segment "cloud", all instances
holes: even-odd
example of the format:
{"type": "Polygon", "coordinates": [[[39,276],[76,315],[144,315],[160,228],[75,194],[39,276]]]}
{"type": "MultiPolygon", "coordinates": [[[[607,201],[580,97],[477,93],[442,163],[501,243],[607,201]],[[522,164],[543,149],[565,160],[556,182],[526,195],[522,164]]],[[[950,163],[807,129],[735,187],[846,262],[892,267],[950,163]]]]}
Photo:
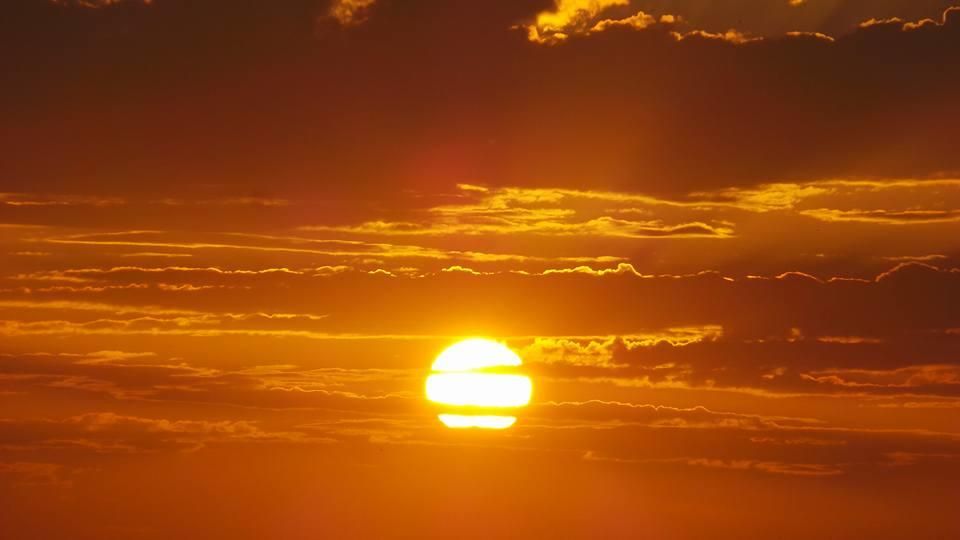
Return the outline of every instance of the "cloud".
{"type": "Polygon", "coordinates": [[[11,255],[25,257],[44,257],[49,256],[52,254],[49,252],[25,251],[20,251],[18,252],[11,253],[11,255]]]}
{"type": "Polygon", "coordinates": [[[895,467],[910,466],[925,461],[951,461],[960,459],[960,454],[954,453],[934,453],[912,452],[891,452],[886,455],[890,461],[889,465],[895,467]]]}
{"type": "Polygon", "coordinates": [[[536,338],[533,343],[520,350],[519,354],[528,362],[537,363],[583,365],[613,368],[618,367],[613,361],[613,348],[616,338],[611,337],[603,341],[590,340],[584,344],[578,341],[563,339],[536,338]]]}
{"type": "Polygon", "coordinates": [[[528,40],[539,43],[554,43],[564,40],[572,33],[585,31],[593,26],[593,20],[602,12],[611,7],[629,5],[629,0],[555,0],[555,8],[538,14],[534,22],[526,26],[528,40]]]}
{"type": "Polygon", "coordinates": [[[726,42],[738,45],[753,42],[760,41],[764,38],[752,37],[738,30],[732,29],[723,32],[712,32],[701,30],[694,30],[686,32],[672,32],[671,35],[679,41],[694,38],[726,42]]]}
{"type": "Polygon", "coordinates": [[[63,465],[54,463],[18,461],[16,462],[0,462],[0,475],[9,475],[14,477],[15,483],[22,485],[47,485],[61,489],[70,487],[72,483],[69,479],[70,473],[63,465]]]}
{"type": "Polygon", "coordinates": [[[948,259],[947,255],[939,254],[931,254],[927,255],[914,255],[892,256],[883,257],[886,260],[897,262],[930,262],[948,259]]]}
{"type": "Polygon", "coordinates": [[[110,412],[80,414],[58,420],[0,420],[0,440],[7,451],[14,450],[39,452],[46,448],[105,454],[120,453],[151,453],[168,451],[189,452],[196,451],[211,443],[278,443],[323,443],[324,439],[312,439],[303,433],[289,432],[268,432],[247,421],[174,420],[121,415],[110,412]]]}
{"type": "Polygon", "coordinates": [[[154,0],[47,0],[52,4],[59,6],[89,9],[100,9],[113,7],[128,3],[133,4],[139,4],[147,6],[152,5],[154,0]]]}
{"type": "Polygon", "coordinates": [[[729,227],[716,227],[700,222],[666,225],[659,221],[633,221],[604,216],[583,222],[564,222],[549,220],[526,222],[511,222],[501,219],[499,223],[477,223],[421,224],[405,222],[400,223],[379,221],[369,222],[356,226],[335,227],[327,226],[306,226],[302,230],[328,232],[343,232],[376,236],[459,235],[473,236],[494,234],[503,235],[525,234],[567,236],[636,238],[690,238],[707,237],[724,238],[733,234],[729,227]]]}
{"type": "Polygon", "coordinates": [[[943,11],[939,21],[930,18],[926,18],[916,21],[905,21],[902,17],[876,18],[871,18],[859,24],[861,28],[881,27],[893,27],[905,32],[920,30],[930,27],[945,26],[952,23],[953,17],[960,17],[960,7],[949,7],[943,11]]]}
{"type": "MultiPolygon", "coordinates": [[[[557,257],[475,251],[448,250],[416,245],[398,245],[386,243],[336,239],[320,239],[305,237],[234,233],[210,242],[200,241],[186,241],[164,238],[168,233],[157,231],[131,231],[108,234],[74,235],[66,237],[49,237],[40,241],[50,244],[74,246],[149,248],[165,248],[195,251],[232,251],[330,257],[339,261],[355,259],[418,259],[442,261],[455,260],[488,262],[501,261],[572,261],[589,262],[617,260],[614,256],[581,256],[557,257]],[[250,243],[236,242],[237,237],[249,239],[250,243]]],[[[686,230],[679,233],[696,234],[696,231],[686,230]]]]}
{"type": "Polygon", "coordinates": [[[704,458],[693,458],[685,461],[688,465],[739,470],[753,469],[768,473],[795,476],[808,476],[817,477],[843,474],[843,469],[832,465],[820,464],[789,463],[742,460],[729,461],[704,458]]]}
{"type": "MultiPolygon", "coordinates": [[[[650,26],[656,23],[657,19],[641,11],[627,17],[620,19],[607,19],[601,20],[592,26],[591,31],[600,32],[612,28],[620,26],[636,29],[642,29],[650,26]]],[[[665,16],[660,20],[666,22],[674,22],[672,16],[665,16]]]]}
{"type": "Polygon", "coordinates": [[[736,392],[770,397],[783,396],[850,396],[855,398],[873,396],[910,401],[922,397],[957,397],[956,363],[924,364],[925,360],[951,362],[957,343],[954,339],[942,337],[929,343],[922,337],[892,339],[888,342],[867,339],[765,340],[761,342],[740,342],[726,338],[705,342],[696,342],[682,348],[658,347],[638,350],[614,349],[610,363],[619,366],[615,372],[603,373],[581,368],[579,373],[571,368],[553,371],[554,375],[565,379],[579,376],[584,380],[636,388],[656,388],[736,392]]]}
{"type": "Polygon", "coordinates": [[[583,455],[583,459],[589,461],[604,461],[617,463],[634,464],[660,465],[669,464],[682,464],[690,466],[742,471],[757,471],[765,473],[792,476],[822,477],[839,475],[845,472],[843,468],[834,465],[810,463],[788,463],[772,461],[761,461],[750,459],[737,459],[731,460],[700,457],[690,457],[642,459],[618,458],[601,455],[592,451],[588,451],[583,455]]]}
{"type": "Polygon", "coordinates": [[[955,394],[960,394],[960,366],[954,365],[913,365],[889,370],[865,369],[833,369],[814,371],[804,374],[803,377],[821,384],[835,385],[853,388],[898,389],[915,389],[919,390],[928,387],[955,394]]]}
{"type": "Polygon", "coordinates": [[[564,365],[616,369],[628,366],[617,362],[614,358],[617,349],[631,350],[668,344],[675,347],[681,347],[707,340],[717,340],[722,334],[722,328],[714,326],[704,327],[671,328],[658,332],[617,336],[610,336],[600,339],[588,339],[568,337],[535,337],[531,343],[520,348],[519,353],[526,362],[535,364],[564,365]]]}
{"type": "MultiPolygon", "coordinates": [[[[409,218],[401,221],[376,220],[353,225],[330,225],[304,226],[302,230],[375,238],[382,237],[462,238],[527,235],[564,239],[572,243],[581,238],[610,239],[661,238],[665,239],[734,238],[742,236],[742,222],[751,223],[760,218],[751,214],[778,214],[768,219],[787,219],[796,216],[839,224],[853,222],[884,224],[946,224],[955,221],[953,210],[934,209],[940,206],[960,204],[960,184],[955,179],[899,180],[883,182],[860,180],[826,180],[804,183],[776,183],[747,188],[727,188],[689,193],[683,196],[663,197],[640,193],[556,188],[490,187],[461,184],[453,195],[459,202],[411,208],[409,218]],[[863,205],[865,201],[877,207],[861,210],[847,210],[852,205],[863,205]]],[[[751,236],[763,233],[750,229],[751,236]]]]}
{"type": "Polygon", "coordinates": [[[810,38],[830,42],[834,42],[835,38],[829,35],[824,34],[819,32],[810,32],[792,31],[788,31],[785,35],[789,37],[800,38],[810,38]]]}
{"type": "Polygon", "coordinates": [[[88,353],[62,353],[0,354],[0,388],[24,395],[51,395],[84,400],[92,393],[110,397],[119,402],[186,403],[226,406],[227,411],[239,406],[246,409],[343,410],[359,413],[375,411],[401,413],[410,411],[415,403],[410,397],[410,382],[419,390],[421,371],[413,369],[357,368],[319,368],[305,369],[293,364],[252,365],[242,368],[214,367],[203,357],[199,366],[180,358],[167,358],[154,352],[96,351],[88,353]]]}
{"type": "Polygon", "coordinates": [[[608,215],[611,210],[591,208],[589,204],[596,201],[615,203],[638,202],[668,206],[679,206],[683,204],[630,193],[598,192],[558,189],[490,188],[461,183],[458,187],[460,197],[470,201],[465,203],[439,205],[425,209],[420,221],[370,221],[355,225],[326,225],[304,226],[300,230],[375,236],[441,236],[530,235],[543,236],[611,238],[724,238],[732,235],[733,231],[727,224],[710,224],[697,221],[669,224],[657,219],[641,221],[628,220],[608,215]]]}
{"type": "Polygon", "coordinates": [[[68,195],[42,195],[23,193],[0,193],[0,205],[11,207],[42,207],[75,206],[105,207],[123,205],[127,203],[124,199],[115,197],[76,196],[68,195]]]}
{"type": "Polygon", "coordinates": [[[329,16],[333,18],[342,25],[347,26],[359,24],[363,23],[369,15],[369,11],[374,5],[377,0],[334,0],[329,9],[329,16]]]}
{"type": "Polygon", "coordinates": [[[712,272],[685,274],[646,274],[629,265],[555,268],[523,273],[506,271],[397,273],[395,277],[347,271],[314,278],[314,269],[293,269],[288,271],[175,269],[157,271],[96,269],[63,274],[86,285],[124,285],[148,283],[218,287],[191,292],[177,292],[155,287],[144,288],[35,292],[7,291],[0,300],[7,332],[59,332],[145,334],[153,330],[171,335],[279,335],[344,339],[488,334],[498,336],[632,336],[656,329],[716,327],[726,340],[782,341],[794,327],[811,340],[838,338],[863,342],[960,327],[960,313],[943,299],[960,286],[960,271],[909,262],[878,274],[872,279],[789,272],[776,276],[747,278],[712,272]],[[348,291],[375,290],[389,285],[390,295],[369,297],[360,311],[348,291]],[[260,299],[256,304],[238,301],[235,286],[260,299]],[[405,317],[397,317],[396,305],[407,305],[405,317]],[[316,312],[317,298],[323,298],[324,312],[316,312]],[[908,319],[897,315],[906,309],[912,314],[908,319]]]}
{"type": "Polygon", "coordinates": [[[908,225],[960,222],[960,210],[908,210],[898,211],[876,210],[848,210],[826,209],[803,210],[801,214],[823,221],[834,222],[850,222],[873,223],[891,225],[908,225]]]}
{"type": "MultiPolygon", "coordinates": [[[[138,199],[215,199],[186,178],[232,179],[232,186],[257,185],[257,178],[272,177],[270,198],[292,201],[361,200],[363,192],[387,199],[395,193],[467,182],[506,186],[557,186],[668,194],[778,182],[804,182],[829,178],[932,179],[960,170],[950,130],[955,107],[945,89],[955,87],[949,52],[957,38],[954,11],[932,14],[930,5],[892,9],[912,18],[916,12],[939,21],[913,30],[875,25],[842,35],[816,22],[848,19],[872,8],[861,4],[831,18],[808,6],[740,10],[747,21],[773,20],[782,28],[738,27],[729,5],[675,11],[689,26],[658,22],[641,30],[612,28],[546,48],[518,37],[509,27],[519,22],[534,25],[543,6],[521,1],[479,12],[466,4],[449,5],[431,0],[376,6],[361,32],[315,26],[315,6],[216,2],[207,8],[175,3],[129,13],[90,10],[82,15],[34,10],[6,23],[5,46],[31,52],[16,62],[34,66],[39,57],[57,60],[6,93],[9,100],[55,86],[87,95],[83,115],[68,115],[67,104],[36,99],[4,125],[11,147],[0,174],[16,180],[8,191],[48,193],[86,163],[101,163],[86,191],[138,199]],[[122,22],[129,32],[107,32],[88,55],[53,55],[72,40],[122,22]],[[690,29],[725,38],[731,26],[745,36],[780,36],[735,47],[720,39],[676,39],[668,33],[690,29]],[[224,68],[220,82],[172,75],[191,69],[214,76],[203,66],[189,65],[185,52],[193,50],[224,68]],[[93,64],[131,75],[112,81],[74,78],[68,66],[93,64]],[[143,65],[165,83],[151,86],[119,116],[118,100],[136,94],[143,65]],[[426,81],[452,81],[440,100],[421,91],[426,81]],[[172,55],[157,52],[175,27],[184,29],[172,55]],[[228,159],[198,158],[190,149],[219,147],[228,159]],[[172,138],[184,113],[196,119],[196,129],[172,138]],[[787,31],[819,32],[836,40],[781,35],[787,31]],[[59,159],[44,159],[28,149],[42,143],[59,159]],[[249,129],[229,130],[217,118],[232,117],[249,129]],[[303,178],[338,178],[342,181],[306,186],[303,178]],[[253,74],[249,85],[228,85],[242,73],[253,74]],[[121,165],[106,154],[120,147],[127,157],[121,165]],[[485,62],[462,62],[483,49],[485,62]],[[250,71],[247,60],[261,62],[266,69],[250,71]],[[643,69],[628,69],[628,59],[638,59],[643,69]],[[191,99],[162,101],[173,92],[191,99]],[[229,4],[230,19],[216,7],[229,4]],[[136,187],[129,181],[131,169],[137,171],[136,187]],[[268,87],[277,99],[262,100],[268,87]],[[168,146],[162,158],[153,148],[168,146]],[[330,69],[318,78],[317,65],[330,69]],[[314,128],[326,126],[319,140],[314,128]]],[[[548,10],[547,25],[562,34],[586,18],[590,28],[601,20],[624,20],[638,13],[631,6],[572,2],[548,10]]],[[[341,223],[356,223],[352,205],[317,208],[341,223]]],[[[273,219],[293,219],[287,208],[277,208],[273,219]]]]}
{"type": "Polygon", "coordinates": [[[701,406],[689,408],[680,408],[647,404],[597,400],[590,400],[581,402],[551,402],[535,405],[532,411],[534,416],[540,415],[565,421],[578,421],[589,420],[595,423],[587,425],[596,428],[603,428],[603,422],[612,422],[616,426],[624,423],[642,425],[655,428],[675,429],[733,429],[756,430],[788,428],[792,426],[806,426],[819,423],[815,420],[800,418],[770,417],[713,411],[701,406]]]}
{"type": "Polygon", "coordinates": [[[284,207],[292,205],[291,201],[283,199],[248,196],[243,197],[229,197],[218,199],[207,200],[203,199],[186,199],[166,198],[153,203],[169,206],[186,206],[190,205],[203,206],[249,206],[272,207],[284,207]]]}

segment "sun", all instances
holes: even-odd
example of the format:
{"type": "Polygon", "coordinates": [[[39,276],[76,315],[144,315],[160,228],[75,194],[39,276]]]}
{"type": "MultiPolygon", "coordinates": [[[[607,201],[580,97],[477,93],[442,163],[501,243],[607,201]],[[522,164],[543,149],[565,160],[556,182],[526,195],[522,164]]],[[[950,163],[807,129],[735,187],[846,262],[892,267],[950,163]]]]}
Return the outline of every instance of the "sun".
{"type": "Polygon", "coordinates": [[[521,358],[504,344],[487,339],[473,338],[458,342],[444,350],[436,359],[432,367],[433,373],[426,378],[426,397],[432,402],[445,406],[450,410],[437,416],[443,424],[451,428],[471,428],[504,429],[513,425],[517,420],[510,412],[529,403],[532,393],[532,383],[529,377],[507,371],[514,371],[523,364],[521,358]]]}

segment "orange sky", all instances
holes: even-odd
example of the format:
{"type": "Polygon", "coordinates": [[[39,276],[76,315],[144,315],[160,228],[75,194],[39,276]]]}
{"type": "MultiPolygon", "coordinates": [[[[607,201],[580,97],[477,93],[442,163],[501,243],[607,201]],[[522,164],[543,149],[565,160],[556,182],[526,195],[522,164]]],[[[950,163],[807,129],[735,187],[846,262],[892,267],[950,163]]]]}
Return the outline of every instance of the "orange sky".
{"type": "Polygon", "coordinates": [[[936,0],[592,0],[361,0],[262,2],[251,0],[13,0],[0,7],[0,461],[0,538],[465,538],[947,538],[960,536],[960,288],[960,9],[936,0]],[[437,353],[468,335],[503,340],[521,356],[536,391],[514,428],[495,432],[447,430],[423,395],[424,380],[437,353]]]}

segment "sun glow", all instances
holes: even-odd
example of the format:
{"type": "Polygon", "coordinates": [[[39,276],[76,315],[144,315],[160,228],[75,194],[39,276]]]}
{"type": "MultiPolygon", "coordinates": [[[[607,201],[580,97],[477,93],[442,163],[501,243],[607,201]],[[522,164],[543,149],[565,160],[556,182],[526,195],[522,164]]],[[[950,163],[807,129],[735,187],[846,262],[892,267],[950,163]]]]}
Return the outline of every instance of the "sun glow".
{"type": "Polygon", "coordinates": [[[438,417],[444,425],[453,428],[474,428],[503,429],[511,426],[517,421],[515,416],[489,413],[509,412],[513,409],[527,405],[532,394],[532,381],[526,376],[502,371],[515,369],[522,364],[520,357],[503,344],[484,339],[469,339],[454,344],[439,355],[433,365],[433,373],[426,379],[426,396],[431,402],[454,408],[476,410],[478,414],[442,413],[438,417]]]}

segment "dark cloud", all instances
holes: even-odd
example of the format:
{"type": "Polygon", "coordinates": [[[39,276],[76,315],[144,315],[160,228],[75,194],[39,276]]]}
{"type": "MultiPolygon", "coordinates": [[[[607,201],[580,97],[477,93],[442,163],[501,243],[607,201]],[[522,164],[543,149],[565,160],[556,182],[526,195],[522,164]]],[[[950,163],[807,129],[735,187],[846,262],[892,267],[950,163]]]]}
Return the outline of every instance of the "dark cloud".
{"type": "Polygon", "coordinates": [[[602,272],[586,266],[542,274],[442,272],[405,276],[360,272],[315,273],[312,269],[251,271],[222,269],[154,268],[79,269],[52,276],[77,291],[12,288],[5,293],[7,309],[19,309],[18,321],[29,308],[30,321],[51,320],[49,310],[61,310],[54,319],[81,323],[102,319],[111,312],[150,326],[145,314],[182,322],[219,321],[223,329],[282,329],[281,322],[319,333],[394,336],[430,336],[484,334],[507,336],[586,336],[627,335],[670,328],[711,325],[722,327],[723,335],[739,340],[784,340],[795,331],[810,339],[884,339],[941,334],[960,325],[960,315],[952,298],[960,283],[960,272],[920,263],[904,263],[872,279],[819,278],[798,272],[774,277],[727,277],[711,272],[689,275],[644,276],[628,265],[602,272]],[[168,287],[109,288],[97,290],[98,285],[141,283],[167,283],[168,287]],[[390,291],[357,301],[355,290],[390,291]],[[235,286],[252,287],[247,295],[237,296],[235,286]],[[190,283],[196,290],[177,288],[190,283]]]}
{"type": "MultiPolygon", "coordinates": [[[[311,366],[338,367],[363,350],[365,361],[351,360],[354,369],[413,369],[409,374],[369,373],[392,383],[360,392],[379,399],[364,402],[365,395],[341,394],[335,374],[284,369],[265,378],[230,373],[185,372],[175,363],[149,362],[135,368],[164,375],[164,383],[147,380],[131,387],[103,380],[112,365],[93,361],[61,373],[60,388],[101,391],[118,397],[180,396],[183,400],[242,403],[250,399],[266,407],[309,406],[407,410],[408,403],[390,396],[395,392],[419,393],[415,374],[444,343],[463,335],[490,335],[512,340],[537,374],[563,379],[592,378],[635,387],[729,388],[771,394],[910,396],[957,397],[960,314],[951,299],[959,293],[960,272],[908,261],[870,279],[818,277],[796,272],[773,277],[727,278],[716,273],[654,276],[640,274],[627,263],[606,271],[583,267],[532,274],[457,271],[395,276],[350,271],[320,273],[315,269],[267,269],[259,271],[180,267],[128,267],[77,269],[22,277],[29,287],[8,289],[0,303],[3,336],[22,344],[49,337],[95,346],[107,339],[115,347],[159,346],[166,351],[194,351],[214,342],[230,347],[234,365],[301,364],[307,354],[311,366]],[[208,394],[184,393],[175,379],[185,377],[208,394]],[[269,345],[274,359],[262,363],[243,343],[256,350],[269,345]],[[245,391],[262,387],[292,391],[243,397],[245,391]],[[354,290],[377,291],[358,302],[354,290]],[[370,355],[371,350],[391,350],[389,356],[370,355]],[[63,285],[49,290],[47,279],[63,285]]],[[[38,373],[23,367],[10,373],[38,373]]]]}
{"type": "Polygon", "coordinates": [[[657,15],[668,13],[680,15],[692,25],[713,32],[723,32],[731,28],[762,35],[780,35],[790,31],[820,32],[835,36],[848,33],[863,21],[873,18],[882,19],[897,17],[912,21],[928,18],[937,19],[944,10],[955,3],[950,0],[920,0],[909,2],[894,0],[738,0],[734,2],[716,2],[709,0],[633,0],[631,6],[657,15]]]}
{"type": "Polygon", "coordinates": [[[49,450],[74,450],[93,453],[129,453],[169,451],[197,451],[209,442],[324,442],[320,440],[311,440],[299,433],[272,433],[263,431],[251,422],[239,421],[173,420],[127,416],[114,413],[88,413],[59,420],[45,420],[23,421],[0,420],[0,445],[5,453],[28,453],[49,450]]]}
{"type": "Polygon", "coordinates": [[[315,26],[319,6],[304,1],[269,8],[260,3],[186,3],[158,0],[150,6],[130,5],[83,11],[18,2],[8,9],[4,46],[19,53],[4,61],[17,84],[5,84],[3,142],[12,157],[3,163],[3,182],[21,192],[68,188],[117,195],[159,192],[174,196],[198,183],[232,195],[288,195],[389,197],[400,188],[443,186],[469,179],[504,185],[568,185],[669,192],[772,181],[835,177],[930,177],[960,170],[952,127],[958,112],[951,90],[957,85],[957,18],[949,11],[943,23],[910,28],[891,23],[861,28],[832,42],[802,36],[765,39],[736,46],[724,40],[693,37],[678,42],[663,24],[640,30],[616,28],[549,47],[529,43],[511,24],[540,9],[514,2],[483,9],[438,2],[384,2],[366,23],[353,28],[315,26]]]}
{"type": "Polygon", "coordinates": [[[420,387],[419,372],[384,369],[305,369],[292,365],[249,366],[233,369],[219,369],[189,364],[183,361],[164,361],[148,353],[135,354],[116,351],[98,351],[86,354],[67,353],[47,354],[0,355],[0,387],[14,395],[60,397],[81,401],[92,398],[130,402],[191,403],[201,407],[224,408],[240,407],[251,411],[284,410],[340,411],[344,414],[410,414],[423,408],[418,400],[411,399],[411,391],[420,387]]]}

